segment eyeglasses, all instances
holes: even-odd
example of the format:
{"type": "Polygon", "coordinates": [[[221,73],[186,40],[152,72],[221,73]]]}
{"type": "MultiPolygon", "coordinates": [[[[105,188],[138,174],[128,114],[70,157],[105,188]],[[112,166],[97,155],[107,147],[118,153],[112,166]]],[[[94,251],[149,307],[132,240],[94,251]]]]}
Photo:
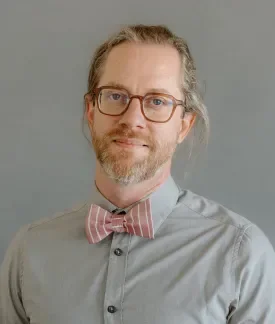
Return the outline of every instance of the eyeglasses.
{"type": "Polygon", "coordinates": [[[180,105],[185,108],[185,102],[181,100],[176,99],[171,95],[160,93],[148,93],[144,96],[136,95],[130,95],[127,90],[121,88],[109,86],[103,86],[96,88],[93,92],[93,101],[97,103],[99,111],[103,114],[111,116],[119,116],[124,114],[128,108],[132,99],[135,98],[139,99],[142,113],[147,120],[158,123],[165,123],[169,121],[172,117],[175,111],[176,107],[180,105]]]}

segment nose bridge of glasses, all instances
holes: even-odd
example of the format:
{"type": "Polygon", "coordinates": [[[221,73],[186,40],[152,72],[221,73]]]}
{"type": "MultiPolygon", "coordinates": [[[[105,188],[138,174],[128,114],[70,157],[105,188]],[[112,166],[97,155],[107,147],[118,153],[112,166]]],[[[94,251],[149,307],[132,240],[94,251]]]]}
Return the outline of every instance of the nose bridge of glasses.
{"type": "Polygon", "coordinates": [[[143,97],[138,95],[131,95],[133,96],[129,96],[128,102],[123,113],[122,120],[126,122],[126,120],[130,123],[144,123],[144,115],[142,107],[142,103],[143,97]],[[136,100],[136,104],[132,105],[131,106],[132,101],[134,102],[133,98],[134,99],[138,99],[136,100]]]}
{"type": "Polygon", "coordinates": [[[138,99],[141,105],[144,97],[140,95],[132,95],[130,96],[129,97],[129,104],[130,104],[132,100],[136,98],[137,99],[138,99]]]}
{"type": "Polygon", "coordinates": [[[139,103],[139,108],[142,109],[142,106],[143,96],[137,95],[131,95],[130,97],[129,95],[129,100],[127,106],[127,110],[128,110],[133,100],[134,99],[138,99],[139,103]]]}

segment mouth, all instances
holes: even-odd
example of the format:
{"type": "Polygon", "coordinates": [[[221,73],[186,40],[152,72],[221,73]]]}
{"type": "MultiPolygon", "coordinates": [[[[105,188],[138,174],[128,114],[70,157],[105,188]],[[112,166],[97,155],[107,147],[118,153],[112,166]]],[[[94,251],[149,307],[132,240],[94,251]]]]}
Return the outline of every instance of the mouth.
{"type": "Polygon", "coordinates": [[[114,143],[120,146],[127,147],[147,147],[149,146],[141,142],[136,140],[127,139],[123,140],[125,139],[117,139],[112,141],[114,142],[114,143]]]}

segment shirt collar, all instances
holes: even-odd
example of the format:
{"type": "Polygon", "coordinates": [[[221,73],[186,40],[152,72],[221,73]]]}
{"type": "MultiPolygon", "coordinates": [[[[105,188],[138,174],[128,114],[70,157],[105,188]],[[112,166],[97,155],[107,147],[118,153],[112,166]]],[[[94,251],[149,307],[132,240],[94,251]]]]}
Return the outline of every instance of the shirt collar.
{"type": "MultiPolygon", "coordinates": [[[[152,216],[153,222],[154,233],[156,233],[159,228],[164,221],[172,211],[177,203],[180,192],[180,188],[176,184],[173,179],[171,174],[162,185],[161,185],[153,192],[148,196],[143,198],[141,201],[149,198],[151,203],[152,216]]],[[[117,210],[117,212],[125,211],[127,213],[137,202],[131,205],[126,208],[119,208],[102,195],[98,190],[94,184],[92,191],[92,199],[91,203],[99,206],[110,212],[117,210]]]]}

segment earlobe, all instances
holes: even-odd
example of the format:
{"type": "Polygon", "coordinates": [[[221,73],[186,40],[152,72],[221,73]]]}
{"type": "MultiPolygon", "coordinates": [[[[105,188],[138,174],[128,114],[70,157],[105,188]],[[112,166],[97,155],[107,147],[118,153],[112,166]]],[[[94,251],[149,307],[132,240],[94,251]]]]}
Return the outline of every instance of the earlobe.
{"type": "Polygon", "coordinates": [[[89,123],[90,124],[94,118],[94,106],[90,97],[91,96],[86,96],[85,99],[85,111],[86,117],[89,123]]]}
{"type": "Polygon", "coordinates": [[[186,137],[192,128],[194,124],[196,119],[196,115],[195,113],[191,114],[189,113],[187,116],[186,114],[183,120],[182,118],[181,127],[181,128],[178,139],[178,144],[180,144],[186,137]]]}

